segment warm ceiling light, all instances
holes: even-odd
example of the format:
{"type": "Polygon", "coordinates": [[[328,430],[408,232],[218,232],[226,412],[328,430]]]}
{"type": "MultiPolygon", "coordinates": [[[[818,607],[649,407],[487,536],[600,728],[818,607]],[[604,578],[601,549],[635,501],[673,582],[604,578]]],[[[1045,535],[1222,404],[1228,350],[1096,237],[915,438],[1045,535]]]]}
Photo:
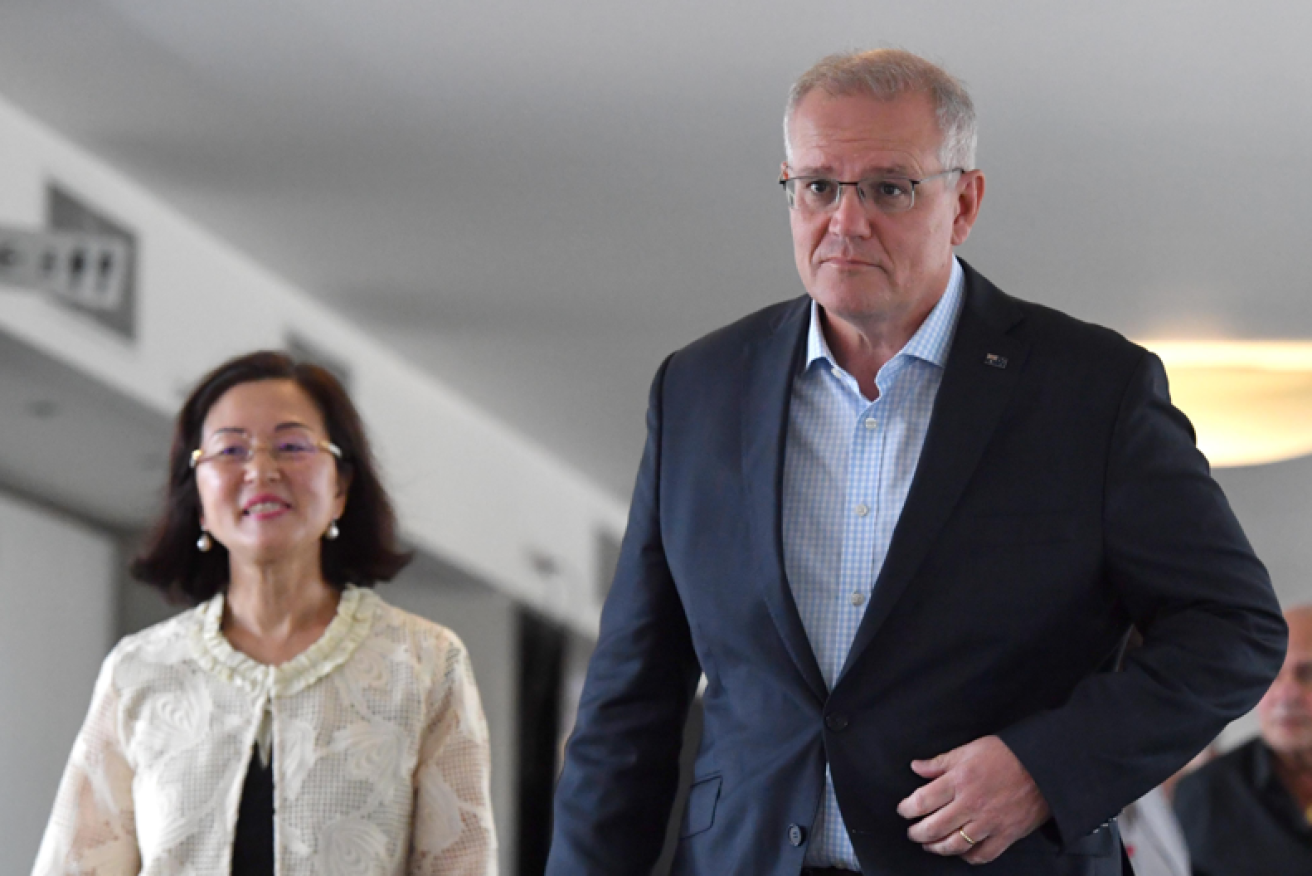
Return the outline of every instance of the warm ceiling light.
{"type": "Polygon", "coordinates": [[[1190,418],[1197,432],[1198,445],[1214,467],[1232,467],[1276,462],[1312,453],[1312,341],[1140,341],[1162,359],[1168,373],[1172,402],[1190,418]]]}

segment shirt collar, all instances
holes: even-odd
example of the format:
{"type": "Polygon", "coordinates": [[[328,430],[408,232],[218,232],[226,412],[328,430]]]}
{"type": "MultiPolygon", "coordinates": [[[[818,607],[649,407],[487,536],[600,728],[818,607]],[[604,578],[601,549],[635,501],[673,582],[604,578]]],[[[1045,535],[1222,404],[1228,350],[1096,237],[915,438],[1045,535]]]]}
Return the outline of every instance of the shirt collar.
{"type": "MultiPolygon", "coordinates": [[[[897,355],[915,357],[942,368],[945,364],[964,299],[964,273],[960,263],[954,255],[952,262],[952,271],[944,293],[921,325],[897,355]]],[[[817,360],[822,360],[837,368],[837,363],[831,352],[823,333],[819,316],[819,305],[812,299],[810,307],[810,321],[804,370],[808,369],[817,360]]]]}

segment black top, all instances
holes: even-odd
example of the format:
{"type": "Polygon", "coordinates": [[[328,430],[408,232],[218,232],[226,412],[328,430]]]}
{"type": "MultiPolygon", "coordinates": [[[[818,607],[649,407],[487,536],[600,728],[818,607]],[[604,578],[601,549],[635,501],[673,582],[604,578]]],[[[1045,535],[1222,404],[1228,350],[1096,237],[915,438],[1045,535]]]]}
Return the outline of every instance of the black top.
{"type": "Polygon", "coordinates": [[[235,876],[274,876],[274,789],[272,756],[268,767],[262,766],[257,749],[252,752],[244,784],[234,839],[231,873],[235,876]]]}
{"type": "Polygon", "coordinates": [[[1275,772],[1272,753],[1259,738],[1223,756],[1181,780],[1175,792],[1175,807],[1188,845],[1195,876],[1305,876],[1312,873],[1312,828],[1295,800],[1275,772]]]}

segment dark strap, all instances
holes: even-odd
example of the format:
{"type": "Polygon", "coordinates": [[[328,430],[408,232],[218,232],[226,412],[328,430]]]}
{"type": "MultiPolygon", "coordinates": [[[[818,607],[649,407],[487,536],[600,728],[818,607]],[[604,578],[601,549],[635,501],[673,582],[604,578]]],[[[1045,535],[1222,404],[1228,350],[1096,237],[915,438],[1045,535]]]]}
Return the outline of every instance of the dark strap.
{"type": "Polygon", "coordinates": [[[234,840],[231,873],[235,876],[274,876],[274,789],[272,756],[266,768],[260,761],[258,749],[254,749],[247,770],[240,805],[234,840]]]}

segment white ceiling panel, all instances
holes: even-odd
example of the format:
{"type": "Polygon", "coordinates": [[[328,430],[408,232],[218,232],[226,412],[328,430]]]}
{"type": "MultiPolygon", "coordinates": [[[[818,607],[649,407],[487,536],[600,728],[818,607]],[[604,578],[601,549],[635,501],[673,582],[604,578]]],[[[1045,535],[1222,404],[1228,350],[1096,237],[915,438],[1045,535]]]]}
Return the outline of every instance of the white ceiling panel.
{"type": "Polygon", "coordinates": [[[963,254],[1006,289],[1137,336],[1312,337],[1302,192],[1312,183],[1312,167],[1301,154],[1312,139],[1312,4],[1281,2],[911,2],[740,3],[426,2],[105,0],[78,4],[12,0],[0,7],[0,93],[127,172],[219,235],[340,309],[483,406],[622,496],[627,496],[641,445],[646,386],[662,355],[739,314],[802,292],[792,267],[784,205],[777,189],[782,101],[792,78],[826,51],[897,44],[937,58],[969,83],[981,112],[981,162],[989,181],[983,216],[963,254]]]}

